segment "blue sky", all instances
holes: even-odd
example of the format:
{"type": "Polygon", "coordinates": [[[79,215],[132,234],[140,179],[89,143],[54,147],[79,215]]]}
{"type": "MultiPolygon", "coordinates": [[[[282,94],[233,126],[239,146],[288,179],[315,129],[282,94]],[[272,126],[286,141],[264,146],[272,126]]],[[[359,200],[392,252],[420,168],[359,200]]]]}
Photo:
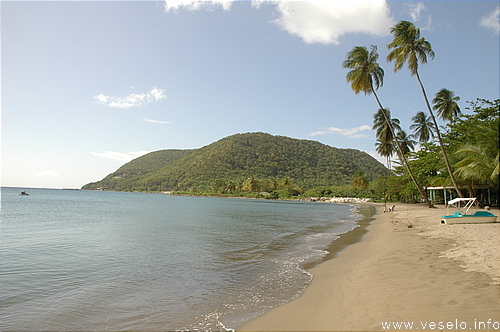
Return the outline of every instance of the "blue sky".
{"type": "Polygon", "coordinates": [[[431,99],[442,87],[452,90],[461,98],[460,105],[465,113],[466,102],[478,98],[499,99],[499,21],[500,9],[498,1],[328,1],[306,2],[229,1],[105,2],[1,2],[2,186],[77,188],[89,182],[99,180],[128,161],[149,151],[199,148],[232,134],[257,131],[303,139],[313,139],[334,147],[360,149],[375,156],[375,135],[370,129],[377,106],[373,96],[355,95],[345,80],[346,70],[341,67],[347,52],[357,45],[377,45],[385,75],[384,86],[378,90],[382,103],[398,118],[407,132],[413,116],[425,107],[417,82],[406,69],[393,74],[393,65],[385,60],[391,38],[390,27],[401,20],[410,20],[420,27],[422,36],[430,41],[436,54],[435,59],[420,67],[421,77],[431,99]]]}

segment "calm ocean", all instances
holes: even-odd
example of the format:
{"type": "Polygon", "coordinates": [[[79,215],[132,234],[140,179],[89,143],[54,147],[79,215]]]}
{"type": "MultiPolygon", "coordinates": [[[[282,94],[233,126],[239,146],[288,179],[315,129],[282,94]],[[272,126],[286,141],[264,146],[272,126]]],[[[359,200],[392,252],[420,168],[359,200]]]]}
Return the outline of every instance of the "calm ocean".
{"type": "Polygon", "coordinates": [[[363,216],[351,205],[279,201],[189,197],[179,197],[157,194],[38,189],[29,189],[30,196],[19,196],[21,188],[1,188],[1,330],[29,331],[108,330],[220,330],[234,328],[272,308],[299,296],[312,280],[312,275],[302,268],[321,261],[329,245],[341,234],[352,230],[363,216]]]}

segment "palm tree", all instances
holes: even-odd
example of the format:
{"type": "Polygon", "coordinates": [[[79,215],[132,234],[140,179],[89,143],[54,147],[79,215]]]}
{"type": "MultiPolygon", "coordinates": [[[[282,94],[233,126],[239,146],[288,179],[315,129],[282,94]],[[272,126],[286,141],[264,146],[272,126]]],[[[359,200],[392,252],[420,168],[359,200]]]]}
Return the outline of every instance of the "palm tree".
{"type": "Polygon", "coordinates": [[[397,133],[397,138],[399,141],[401,145],[403,154],[406,155],[411,151],[413,151],[416,143],[417,142],[411,139],[411,135],[407,135],[407,133],[403,130],[402,130],[397,133]]]}
{"type": "Polygon", "coordinates": [[[392,170],[391,163],[390,158],[391,158],[395,151],[395,147],[393,141],[381,141],[379,138],[375,144],[376,148],[376,152],[383,157],[386,157],[387,163],[387,167],[392,170]]]}
{"type": "Polygon", "coordinates": [[[395,138],[394,133],[401,130],[400,123],[399,119],[392,119],[389,108],[379,109],[377,113],[375,113],[373,117],[374,117],[372,129],[376,131],[377,142],[375,145],[377,146],[376,151],[382,156],[387,158],[387,164],[389,169],[391,169],[390,159],[395,152],[397,153],[397,147],[395,143],[395,138]],[[390,122],[386,121],[386,119],[390,119],[390,122]]]}
{"type": "Polygon", "coordinates": [[[433,108],[437,113],[437,114],[441,119],[451,121],[461,113],[460,108],[457,103],[460,99],[460,97],[454,95],[454,92],[444,88],[438,92],[433,100],[433,108]]]}
{"type": "Polygon", "coordinates": [[[394,134],[400,131],[401,129],[399,120],[391,117],[390,109],[386,108],[384,109],[379,109],[377,113],[374,114],[374,119],[372,129],[376,130],[376,134],[377,138],[384,142],[389,142],[393,141],[395,136],[394,134]],[[388,123],[386,119],[391,119],[388,123]]]}
{"type": "Polygon", "coordinates": [[[227,180],[225,184],[224,190],[227,192],[231,193],[238,189],[238,185],[237,181],[231,180],[227,180]]]}
{"type": "Polygon", "coordinates": [[[455,174],[464,179],[473,180],[488,184],[489,182],[496,183],[498,182],[499,172],[498,154],[494,158],[490,158],[486,150],[480,145],[467,144],[455,152],[459,157],[461,156],[464,158],[456,164],[457,168],[455,174]]]}
{"type": "Polygon", "coordinates": [[[425,143],[434,138],[433,130],[434,126],[430,118],[425,116],[425,113],[421,111],[416,114],[416,116],[412,117],[412,121],[415,123],[410,126],[411,131],[413,129],[413,137],[417,139],[421,143],[425,143]]]}
{"type": "MultiPolygon", "coordinates": [[[[362,91],[366,94],[364,95],[373,93],[379,106],[379,109],[384,109],[376,93],[376,90],[383,85],[383,80],[384,72],[377,62],[379,56],[377,52],[377,47],[372,45],[369,50],[364,46],[355,46],[352,51],[348,52],[346,60],[343,63],[343,68],[350,69],[346,76],[347,82],[351,83],[352,90],[357,94],[362,91]]],[[[433,207],[432,203],[428,199],[426,191],[422,189],[412,172],[403,154],[399,153],[402,157],[402,161],[411,177],[415,185],[426,202],[429,207],[433,207]]],[[[395,132],[390,122],[389,118],[385,116],[385,120],[387,122],[389,130],[392,132],[393,137],[395,137],[395,132]]],[[[402,151],[396,139],[398,151],[402,151]]],[[[385,115],[385,111],[381,113],[385,115]]]]}
{"type": "Polygon", "coordinates": [[[499,165],[500,156],[499,143],[499,138],[500,118],[488,124],[479,124],[471,128],[477,138],[477,142],[472,144],[470,143],[465,144],[454,153],[458,156],[462,158],[456,165],[456,174],[460,177],[466,180],[473,180],[482,183],[498,183],[500,166],[499,165]]]}
{"type": "Polygon", "coordinates": [[[401,21],[390,30],[394,37],[393,41],[386,46],[391,50],[387,57],[388,62],[395,61],[394,69],[394,73],[401,69],[404,63],[408,62],[408,68],[412,76],[416,76],[421,88],[425,102],[434,125],[434,129],[439,142],[448,172],[456,190],[460,197],[464,197],[459,189],[453,174],[441,137],[437,123],[433,113],[424,87],[419,75],[418,69],[419,63],[423,64],[427,63],[427,57],[433,59],[435,55],[429,42],[420,36],[420,29],[415,27],[410,21],[401,21]]]}
{"type": "Polygon", "coordinates": [[[258,192],[260,189],[260,185],[258,180],[257,180],[253,175],[248,178],[245,181],[242,189],[246,191],[254,192],[258,192]]]}
{"type": "Polygon", "coordinates": [[[377,52],[377,46],[372,45],[369,52],[365,46],[360,46],[354,47],[352,51],[348,52],[347,58],[343,63],[343,68],[352,69],[346,76],[346,80],[351,83],[351,87],[355,94],[362,92],[369,94],[373,93],[376,97],[376,91],[383,83],[384,72],[377,62],[379,56],[377,52]]]}
{"type": "Polygon", "coordinates": [[[352,177],[353,186],[356,188],[360,188],[364,189],[368,188],[369,182],[369,180],[365,177],[363,172],[360,170],[358,170],[352,177]]]}

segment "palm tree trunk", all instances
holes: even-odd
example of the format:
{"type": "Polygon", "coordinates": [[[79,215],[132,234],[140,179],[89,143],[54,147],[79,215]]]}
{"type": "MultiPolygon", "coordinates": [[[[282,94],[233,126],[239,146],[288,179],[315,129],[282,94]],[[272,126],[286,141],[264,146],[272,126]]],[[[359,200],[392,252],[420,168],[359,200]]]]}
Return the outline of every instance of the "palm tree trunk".
{"type": "Polygon", "coordinates": [[[460,197],[465,198],[459,189],[455,178],[446,152],[442,141],[438,125],[429,102],[422,82],[419,75],[417,70],[416,76],[419,83],[428,109],[433,122],[434,123],[436,135],[441,148],[441,150],[447,169],[455,189],[460,197]]]}
{"type": "Polygon", "coordinates": [[[396,142],[398,154],[400,159],[403,163],[410,176],[416,187],[425,201],[429,208],[434,208],[433,204],[432,204],[428,198],[427,192],[420,186],[411,169],[406,159],[399,141],[395,133],[389,118],[387,116],[384,111],[384,109],[378,97],[378,96],[373,88],[373,83],[372,85],[372,91],[381,110],[394,138],[396,142]]]}

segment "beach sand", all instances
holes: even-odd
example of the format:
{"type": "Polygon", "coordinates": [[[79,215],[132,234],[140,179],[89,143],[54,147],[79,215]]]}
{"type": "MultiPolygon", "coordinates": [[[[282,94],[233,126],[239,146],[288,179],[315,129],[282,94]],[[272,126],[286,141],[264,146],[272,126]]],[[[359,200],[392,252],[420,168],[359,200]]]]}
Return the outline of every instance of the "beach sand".
{"type": "MultiPolygon", "coordinates": [[[[443,206],[431,210],[424,205],[396,204],[395,212],[383,213],[383,208],[378,204],[376,218],[367,228],[368,232],[360,242],[347,247],[334,258],[325,262],[310,270],[314,277],[313,282],[302,296],[284,305],[274,308],[267,313],[239,327],[237,331],[346,331],[384,330],[383,322],[405,322],[414,324],[412,330],[500,330],[500,223],[482,224],[441,225],[439,218],[447,213],[443,206]]],[[[491,210],[494,214],[498,215],[498,210],[491,210]]],[[[411,329],[407,326],[401,330],[411,329]]]]}

